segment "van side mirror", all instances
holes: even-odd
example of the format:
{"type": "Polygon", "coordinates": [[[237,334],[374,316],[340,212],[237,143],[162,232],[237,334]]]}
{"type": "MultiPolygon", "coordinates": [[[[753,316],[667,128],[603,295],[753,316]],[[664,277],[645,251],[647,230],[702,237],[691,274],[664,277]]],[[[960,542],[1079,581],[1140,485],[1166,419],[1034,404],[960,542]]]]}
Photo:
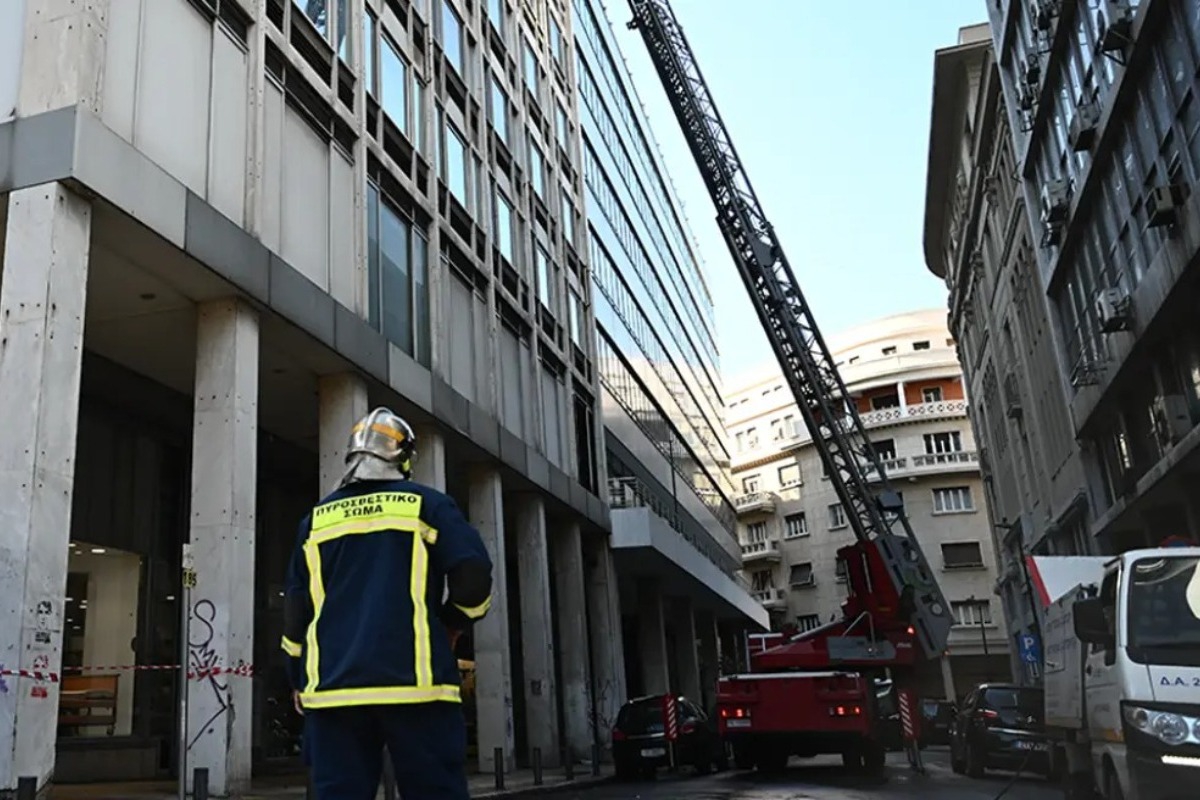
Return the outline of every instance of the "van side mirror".
{"type": "Polygon", "coordinates": [[[1096,597],[1077,600],[1073,606],[1073,622],[1075,635],[1082,642],[1107,648],[1111,647],[1113,636],[1110,632],[1101,599],[1096,597]]]}

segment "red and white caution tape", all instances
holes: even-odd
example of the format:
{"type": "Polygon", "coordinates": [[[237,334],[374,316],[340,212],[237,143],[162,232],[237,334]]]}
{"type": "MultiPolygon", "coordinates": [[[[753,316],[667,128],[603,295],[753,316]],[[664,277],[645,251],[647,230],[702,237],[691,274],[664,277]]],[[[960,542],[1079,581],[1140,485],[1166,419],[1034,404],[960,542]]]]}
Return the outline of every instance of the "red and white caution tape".
{"type": "MultiPolygon", "coordinates": [[[[117,671],[180,671],[180,665],[115,665],[113,666],[96,666],[68,667],[64,669],[64,673],[73,675],[85,672],[106,673],[117,671]]],[[[233,675],[252,678],[255,668],[251,665],[240,665],[235,667],[225,667],[217,666],[197,668],[187,671],[187,679],[194,680],[223,675],[233,675]]],[[[54,683],[60,682],[63,676],[58,673],[38,670],[14,669],[0,669],[0,677],[15,677],[54,683]]]]}

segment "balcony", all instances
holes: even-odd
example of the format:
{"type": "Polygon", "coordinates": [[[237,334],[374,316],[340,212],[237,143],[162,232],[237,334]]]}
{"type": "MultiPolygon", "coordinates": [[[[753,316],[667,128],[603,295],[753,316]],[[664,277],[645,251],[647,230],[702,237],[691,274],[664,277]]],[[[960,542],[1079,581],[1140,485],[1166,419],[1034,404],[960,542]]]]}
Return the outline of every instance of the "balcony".
{"type": "Polygon", "coordinates": [[[913,421],[964,417],[967,413],[967,405],[965,400],[950,400],[909,405],[903,408],[899,407],[885,408],[861,413],[860,416],[865,427],[870,428],[885,425],[913,421]]]}
{"type": "MultiPolygon", "coordinates": [[[[889,479],[906,478],[915,478],[927,475],[958,472],[973,472],[979,470],[979,455],[977,451],[965,451],[959,451],[891,458],[882,461],[883,468],[889,479]]],[[[867,479],[878,479],[873,468],[867,467],[867,479]]]]}
{"type": "Polygon", "coordinates": [[[741,545],[743,564],[755,561],[779,561],[781,557],[779,540],[775,536],[770,538],[741,545]]]}
{"type": "Polygon", "coordinates": [[[737,513],[741,515],[756,513],[772,514],[775,510],[775,505],[778,498],[773,492],[751,492],[735,497],[734,502],[737,513]]]}
{"type": "Polygon", "coordinates": [[[771,609],[786,607],[786,594],[783,589],[771,588],[766,589],[756,590],[751,592],[752,596],[766,608],[771,609]]]}

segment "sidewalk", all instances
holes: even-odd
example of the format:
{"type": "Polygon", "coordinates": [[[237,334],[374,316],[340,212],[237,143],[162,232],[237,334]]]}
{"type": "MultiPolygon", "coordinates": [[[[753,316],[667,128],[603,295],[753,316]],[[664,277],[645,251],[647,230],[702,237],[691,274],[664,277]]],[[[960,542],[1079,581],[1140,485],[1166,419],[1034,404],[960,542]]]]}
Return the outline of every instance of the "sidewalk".
{"type": "MultiPolygon", "coordinates": [[[[593,776],[590,765],[582,764],[575,767],[575,780],[567,781],[561,768],[544,771],[542,785],[536,787],[532,770],[517,770],[505,776],[505,789],[496,790],[494,775],[474,774],[468,776],[472,798],[496,798],[533,795],[544,792],[571,787],[587,788],[612,779],[611,765],[602,765],[600,777],[593,776]]],[[[48,800],[176,800],[174,783],[155,782],[151,783],[68,785],[53,786],[48,795],[48,800]]],[[[304,800],[306,795],[301,776],[277,778],[254,782],[250,791],[240,796],[242,800],[304,800]]],[[[377,797],[384,797],[382,789],[377,797]]]]}

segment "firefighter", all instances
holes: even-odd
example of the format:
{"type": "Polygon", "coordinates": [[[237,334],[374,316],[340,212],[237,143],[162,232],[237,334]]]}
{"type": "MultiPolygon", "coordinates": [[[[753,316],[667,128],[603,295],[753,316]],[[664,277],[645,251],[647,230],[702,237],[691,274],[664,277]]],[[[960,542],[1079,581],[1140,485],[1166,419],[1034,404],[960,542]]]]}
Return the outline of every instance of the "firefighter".
{"type": "Polygon", "coordinates": [[[305,747],[318,800],[373,800],[379,787],[385,746],[392,760],[397,787],[404,800],[467,800],[466,729],[461,703],[459,670],[452,646],[459,633],[486,614],[491,602],[492,564],[481,538],[449,496],[411,480],[416,441],[411,428],[388,408],[374,409],[352,429],[342,483],[303,519],[287,574],[283,644],[298,708],[305,716],[305,747]]]}

